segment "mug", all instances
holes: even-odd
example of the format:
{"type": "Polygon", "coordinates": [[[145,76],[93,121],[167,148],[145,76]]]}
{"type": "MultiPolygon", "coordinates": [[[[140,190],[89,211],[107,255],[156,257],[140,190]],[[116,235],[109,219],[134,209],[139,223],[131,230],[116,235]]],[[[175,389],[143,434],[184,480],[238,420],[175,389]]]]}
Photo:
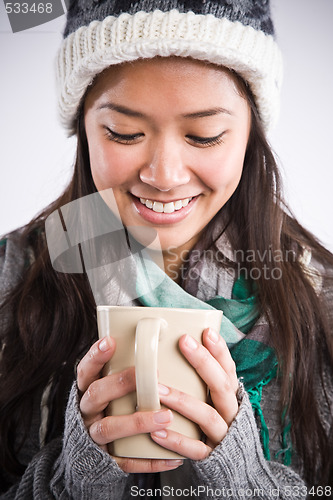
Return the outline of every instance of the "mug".
{"type": "MultiPolygon", "coordinates": [[[[223,312],[216,310],[187,309],[152,307],[97,306],[97,316],[99,337],[112,336],[116,341],[116,350],[111,360],[104,366],[103,376],[121,371],[131,366],[135,366],[136,380],[136,391],[115,400],[108,404],[106,415],[120,415],[131,414],[137,411],[151,411],[161,409],[158,390],[158,383],[175,388],[206,403],[207,397],[207,387],[194,369],[182,354],[178,346],[178,341],[183,334],[189,334],[202,344],[202,331],[210,326],[219,333],[223,312]]],[[[148,433],[116,439],[109,447],[109,452],[113,455],[121,457],[164,459],[180,458],[178,454],[164,448],[153,441],[148,433]]],[[[174,418],[169,428],[193,439],[200,439],[201,431],[197,425],[180,414],[173,410],[174,418]]]]}

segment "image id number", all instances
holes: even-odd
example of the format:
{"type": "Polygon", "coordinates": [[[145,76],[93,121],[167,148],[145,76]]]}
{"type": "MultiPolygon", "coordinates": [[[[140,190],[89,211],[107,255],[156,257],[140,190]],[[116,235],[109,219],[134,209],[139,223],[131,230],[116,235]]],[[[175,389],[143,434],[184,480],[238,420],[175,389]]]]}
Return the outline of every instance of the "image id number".
{"type": "MultiPolygon", "coordinates": [[[[301,487],[297,486],[286,486],[283,488],[284,496],[286,497],[295,498],[299,497],[316,498],[320,497],[327,498],[331,498],[333,492],[331,486],[312,486],[310,489],[305,486],[301,487]]],[[[276,492],[273,489],[272,492],[276,492]]]]}
{"type": "Polygon", "coordinates": [[[5,6],[7,14],[20,14],[31,13],[33,14],[52,13],[52,3],[49,2],[47,3],[38,2],[40,3],[34,3],[30,5],[26,2],[22,3],[14,2],[16,3],[6,2],[5,6]]]}

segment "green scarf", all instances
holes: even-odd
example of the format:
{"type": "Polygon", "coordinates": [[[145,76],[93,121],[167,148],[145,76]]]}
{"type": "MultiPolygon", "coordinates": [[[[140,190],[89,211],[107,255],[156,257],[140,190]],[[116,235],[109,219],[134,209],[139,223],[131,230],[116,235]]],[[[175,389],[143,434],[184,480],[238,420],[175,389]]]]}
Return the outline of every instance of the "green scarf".
{"type": "MultiPolygon", "coordinates": [[[[146,260],[144,268],[146,276],[138,273],[136,288],[139,301],[143,306],[206,309],[218,309],[223,311],[220,334],[226,341],[236,365],[238,378],[241,379],[248,394],[254,413],[259,417],[261,426],[260,433],[265,458],[270,461],[269,442],[269,434],[261,408],[262,388],[276,376],[277,370],[277,360],[274,349],[255,336],[255,324],[259,317],[256,295],[251,289],[250,283],[242,275],[234,282],[231,299],[227,299],[221,296],[216,296],[208,301],[204,302],[188,293],[166,275],[161,277],[162,270],[151,261],[146,260]],[[150,283],[156,283],[156,286],[147,290],[147,275],[150,283]]],[[[290,462],[290,453],[285,453],[285,463],[290,462]]]]}

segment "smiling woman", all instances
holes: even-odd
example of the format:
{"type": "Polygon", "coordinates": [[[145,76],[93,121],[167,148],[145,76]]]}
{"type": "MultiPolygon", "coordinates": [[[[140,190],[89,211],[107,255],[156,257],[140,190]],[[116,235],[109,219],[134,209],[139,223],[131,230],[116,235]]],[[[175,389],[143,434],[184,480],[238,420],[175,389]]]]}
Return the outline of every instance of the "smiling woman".
{"type": "Polygon", "coordinates": [[[96,187],[99,191],[112,188],[123,223],[127,226],[146,226],[155,228],[164,254],[165,268],[168,274],[167,254],[170,248],[180,252],[189,251],[199,239],[204,228],[229,199],[235,190],[241,177],[250,128],[250,107],[237,82],[236,77],[223,68],[190,59],[176,58],[156,58],[108,69],[99,76],[85,97],[84,118],[92,176],[96,187]]]}
{"type": "Polygon", "coordinates": [[[190,490],[203,500],[213,491],[217,498],[243,498],[246,490],[268,500],[278,492],[281,498],[303,498],[325,485],[328,494],[333,473],[333,348],[332,344],[333,256],[289,214],[281,193],[279,170],[265,134],[277,116],[281,76],[281,62],[267,0],[248,1],[142,0],[135,2],[96,0],[71,0],[64,39],[58,55],[59,104],[63,122],[69,133],[77,135],[77,154],[73,178],[63,194],[28,225],[0,240],[0,269],[2,273],[0,412],[0,490],[6,498],[129,499],[134,491],[165,498],[172,487],[186,498],[190,490]],[[107,288],[108,305],[223,310],[222,330],[203,329],[201,344],[189,334],[180,337],[176,351],[209,390],[206,402],[165,384],[159,386],[162,409],[106,415],[107,406],[136,390],[135,369],[130,366],[104,377],[102,368],[120,352],[113,335],[97,340],[96,303],[102,292],[91,284],[93,262],[86,259],[88,247],[99,241],[94,258],[103,264],[100,286],[107,288]],[[143,434],[177,458],[169,459],[112,456],[114,441],[143,434]],[[156,236],[149,250],[154,257],[161,250],[163,263],[143,260],[142,268],[152,288],[143,291],[141,267],[125,266],[143,252],[147,234],[156,236]],[[200,427],[201,439],[190,439],[186,432],[176,432],[171,424],[178,413],[200,427]],[[106,238],[115,219],[116,239],[106,238]],[[57,221],[55,235],[50,239],[50,221],[57,221]],[[62,248],[64,268],[56,262],[62,248]],[[135,293],[128,294],[128,280],[135,293]],[[93,225],[94,233],[84,232],[93,225]]]}

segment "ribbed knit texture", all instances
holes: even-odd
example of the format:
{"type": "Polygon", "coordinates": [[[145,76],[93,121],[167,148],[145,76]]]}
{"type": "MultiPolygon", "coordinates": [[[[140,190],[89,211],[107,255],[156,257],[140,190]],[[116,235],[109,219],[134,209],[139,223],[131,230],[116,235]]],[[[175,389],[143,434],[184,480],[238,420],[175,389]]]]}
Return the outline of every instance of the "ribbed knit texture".
{"type": "MultiPolygon", "coordinates": [[[[147,8],[156,3],[147,1],[135,2],[129,12],[107,17],[111,5],[116,8],[115,13],[119,14],[121,2],[103,2],[95,7],[85,7],[87,1],[78,3],[69,12],[69,20],[65,33],[73,32],[66,37],[59,51],[56,66],[58,84],[60,117],[63,124],[70,134],[75,133],[77,111],[82,97],[96,75],[109,66],[128,61],[159,56],[166,57],[171,56],[188,57],[228,67],[239,73],[250,86],[264,127],[267,130],[273,126],[278,116],[280,90],[282,79],[282,58],[278,47],[272,35],[273,31],[268,14],[270,10],[263,11],[267,1],[257,2],[214,2],[215,10],[212,2],[199,2],[204,8],[203,13],[210,9],[209,14],[199,14],[192,11],[180,12],[187,8],[187,2],[180,3],[178,10],[167,10],[167,6],[173,6],[177,2],[169,1],[163,4],[163,10],[131,12],[140,7],[147,8]],[[262,11],[264,15],[256,18],[255,14],[262,11]],[[251,10],[248,5],[257,6],[251,10]],[[90,18],[92,22],[86,26],[90,18]]],[[[160,9],[163,2],[156,2],[160,9]]]]}

